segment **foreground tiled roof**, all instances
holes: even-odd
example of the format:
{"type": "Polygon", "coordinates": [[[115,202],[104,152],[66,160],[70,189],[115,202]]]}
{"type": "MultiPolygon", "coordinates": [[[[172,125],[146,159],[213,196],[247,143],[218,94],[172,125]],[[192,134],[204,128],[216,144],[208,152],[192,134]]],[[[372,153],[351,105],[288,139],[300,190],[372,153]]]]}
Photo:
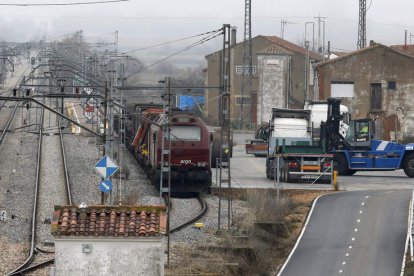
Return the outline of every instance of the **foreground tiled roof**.
{"type": "Polygon", "coordinates": [[[135,237],[158,236],[166,233],[166,206],[89,206],[85,208],[81,208],[77,206],[55,206],[54,209],[51,232],[55,236],[84,236],[107,237],[135,237]]]}

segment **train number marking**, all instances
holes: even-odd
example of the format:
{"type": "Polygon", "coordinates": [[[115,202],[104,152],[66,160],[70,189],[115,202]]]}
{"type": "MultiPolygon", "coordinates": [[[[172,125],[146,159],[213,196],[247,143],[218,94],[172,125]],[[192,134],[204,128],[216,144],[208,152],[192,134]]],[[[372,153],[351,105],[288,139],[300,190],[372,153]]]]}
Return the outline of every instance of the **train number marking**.
{"type": "Polygon", "coordinates": [[[181,159],[180,164],[191,164],[191,160],[182,160],[181,159]]]}

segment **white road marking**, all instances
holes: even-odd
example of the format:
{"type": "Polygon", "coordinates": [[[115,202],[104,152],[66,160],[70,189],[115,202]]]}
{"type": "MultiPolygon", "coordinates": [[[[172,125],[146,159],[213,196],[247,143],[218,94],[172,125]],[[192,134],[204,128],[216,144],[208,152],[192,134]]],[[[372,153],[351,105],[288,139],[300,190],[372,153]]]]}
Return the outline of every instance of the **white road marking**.
{"type": "Polygon", "coordinates": [[[349,255],[348,251],[345,255],[346,255],[347,258],[349,255]]]}
{"type": "Polygon", "coordinates": [[[352,237],[352,241],[355,241],[355,237],[352,237]]]}
{"type": "Polygon", "coordinates": [[[371,197],[369,196],[365,196],[366,199],[371,197]]]}
{"type": "Polygon", "coordinates": [[[358,212],[361,214],[364,212],[361,210],[358,212]]]}
{"type": "Polygon", "coordinates": [[[352,245],[351,246],[350,244],[349,249],[352,249],[352,245]]]}
{"type": "Polygon", "coordinates": [[[362,201],[361,206],[364,206],[366,204],[363,202],[362,201]]]}
{"type": "Polygon", "coordinates": [[[308,216],[300,234],[293,248],[285,262],[277,275],[278,276],[280,276],[282,273],[287,264],[294,253],[306,229],[311,217],[318,199],[322,197],[324,195],[319,195],[314,201],[310,210],[308,214],[308,216]]]}
{"type": "Polygon", "coordinates": [[[345,265],[346,264],[345,260],[343,263],[342,261],[342,265],[345,265]]]}
{"type": "Polygon", "coordinates": [[[357,232],[358,232],[358,229],[356,227],[354,231],[357,232]]]}
{"type": "Polygon", "coordinates": [[[360,223],[361,220],[359,219],[358,218],[357,223],[360,223]]]}
{"type": "Polygon", "coordinates": [[[339,273],[342,273],[344,271],[340,270],[339,269],[339,273]]]}

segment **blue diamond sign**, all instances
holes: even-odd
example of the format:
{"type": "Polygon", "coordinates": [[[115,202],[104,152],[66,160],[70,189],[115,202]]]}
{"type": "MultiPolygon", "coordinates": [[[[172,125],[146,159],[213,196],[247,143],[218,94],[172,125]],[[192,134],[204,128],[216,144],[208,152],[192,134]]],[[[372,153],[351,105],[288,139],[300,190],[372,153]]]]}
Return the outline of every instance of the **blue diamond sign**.
{"type": "Polygon", "coordinates": [[[99,184],[99,187],[101,191],[106,193],[112,190],[112,182],[110,180],[106,179],[102,180],[99,184]]]}
{"type": "Polygon", "coordinates": [[[105,155],[95,166],[96,171],[104,178],[106,179],[110,177],[112,175],[118,170],[118,166],[108,157],[110,156],[105,155]]]}

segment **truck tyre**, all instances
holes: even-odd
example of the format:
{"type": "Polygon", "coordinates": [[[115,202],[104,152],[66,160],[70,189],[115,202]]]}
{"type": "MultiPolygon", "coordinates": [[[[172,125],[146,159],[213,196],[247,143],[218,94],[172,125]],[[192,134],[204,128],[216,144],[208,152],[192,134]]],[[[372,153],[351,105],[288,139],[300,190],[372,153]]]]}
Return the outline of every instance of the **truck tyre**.
{"type": "Polygon", "coordinates": [[[414,177],[414,153],[410,153],[405,159],[404,164],[404,169],[403,167],[405,174],[409,177],[414,177]]]}
{"type": "Polygon", "coordinates": [[[336,170],[338,171],[338,175],[349,175],[349,171],[347,161],[345,157],[341,154],[335,154],[334,157],[334,170],[336,170]]]}
{"type": "Polygon", "coordinates": [[[286,162],[282,168],[282,170],[281,177],[282,177],[281,181],[287,183],[289,182],[288,175],[288,165],[286,162]]]}
{"type": "Polygon", "coordinates": [[[354,170],[348,170],[348,174],[346,175],[353,175],[358,171],[354,170]]]}
{"type": "Polygon", "coordinates": [[[268,157],[266,160],[266,175],[267,179],[271,179],[270,168],[269,169],[270,165],[270,160],[268,157]]]}

